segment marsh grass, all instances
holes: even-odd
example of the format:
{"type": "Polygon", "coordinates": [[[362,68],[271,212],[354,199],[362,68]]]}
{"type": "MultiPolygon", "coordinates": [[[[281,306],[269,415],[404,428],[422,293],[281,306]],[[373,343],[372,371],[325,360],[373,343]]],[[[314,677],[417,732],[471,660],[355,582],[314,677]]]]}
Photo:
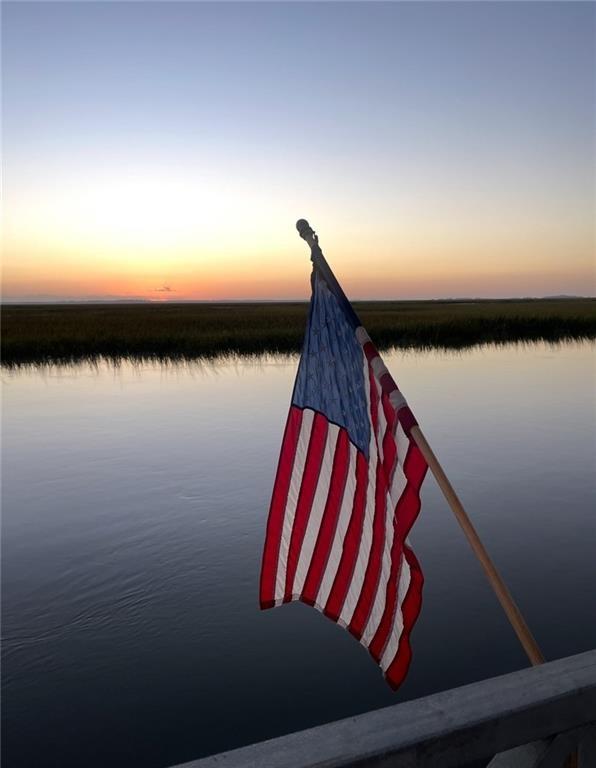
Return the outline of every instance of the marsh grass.
{"type": "MultiPolygon", "coordinates": [[[[308,303],[213,303],[4,305],[2,309],[2,361],[4,365],[63,363],[104,358],[115,360],[120,359],[197,360],[226,355],[257,355],[265,353],[287,353],[300,351],[308,309],[308,303]]],[[[473,345],[496,342],[580,339],[596,338],[596,299],[549,299],[544,300],[419,301],[397,302],[355,302],[354,306],[374,342],[380,347],[461,349],[473,345]]]]}

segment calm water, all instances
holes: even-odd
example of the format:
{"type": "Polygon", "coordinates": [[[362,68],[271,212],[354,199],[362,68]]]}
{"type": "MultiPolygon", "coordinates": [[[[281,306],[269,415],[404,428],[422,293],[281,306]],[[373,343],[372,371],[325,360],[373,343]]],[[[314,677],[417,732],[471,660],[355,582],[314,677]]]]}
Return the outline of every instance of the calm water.
{"type": "MultiPolygon", "coordinates": [[[[257,584],[266,513],[297,359],[270,358],[266,361],[173,367],[153,365],[3,372],[3,749],[5,766],[164,766],[519,668],[527,662],[431,476],[423,486],[423,510],[411,536],[426,575],[423,611],[413,636],[414,659],[407,682],[393,695],[367,654],[349,635],[301,603],[261,613],[257,604],[257,584]]],[[[596,647],[596,528],[594,347],[587,344],[492,347],[463,353],[392,353],[385,357],[549,659],[596,647]]]]}

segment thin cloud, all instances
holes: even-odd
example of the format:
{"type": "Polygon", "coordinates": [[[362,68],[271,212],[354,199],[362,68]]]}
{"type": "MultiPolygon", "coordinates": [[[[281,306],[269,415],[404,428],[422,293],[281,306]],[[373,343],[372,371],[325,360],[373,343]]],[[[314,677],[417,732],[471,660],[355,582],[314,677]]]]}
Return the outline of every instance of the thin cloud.
{"type": "Polygon", "coordinates": [[[161,287],[153,290],[156,292],[167,292],[165,293],[175,292],[175,289],[172,288],[168,285],[165,284],[161,287]]]}

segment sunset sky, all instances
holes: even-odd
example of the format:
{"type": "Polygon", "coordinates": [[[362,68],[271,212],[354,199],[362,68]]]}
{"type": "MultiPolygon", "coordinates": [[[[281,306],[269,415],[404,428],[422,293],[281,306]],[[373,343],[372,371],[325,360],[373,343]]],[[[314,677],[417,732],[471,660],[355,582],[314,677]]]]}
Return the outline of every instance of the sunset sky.
{"type": "Polygon", "coordinates": [[[306,216],[319,232],[323,250],[352,298],[425,298],[455,296],[512,296],[595,293],[595,5],[591,3],[312,3],[91,3],[2,3],[3,169],[3,295],[5,299],[119,298],[180,299],[307,298],[309,291],[308,249],[295,232],[295,219],[306,216]]]}

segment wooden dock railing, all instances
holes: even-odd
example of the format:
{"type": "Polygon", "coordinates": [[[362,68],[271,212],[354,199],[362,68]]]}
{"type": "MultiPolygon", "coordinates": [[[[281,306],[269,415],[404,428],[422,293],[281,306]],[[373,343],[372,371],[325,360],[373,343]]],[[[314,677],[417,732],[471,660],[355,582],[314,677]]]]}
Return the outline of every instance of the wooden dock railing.
{"type": "Polygon", "coordinates": [[[574,755],[570,762],[581,768],[596,768],[596,649],[581,654],[407,702],[187,763],[176,768],[367,768],[459,768],[488,765],[492,768],[562,768],[570,754],[574,755]]]}

